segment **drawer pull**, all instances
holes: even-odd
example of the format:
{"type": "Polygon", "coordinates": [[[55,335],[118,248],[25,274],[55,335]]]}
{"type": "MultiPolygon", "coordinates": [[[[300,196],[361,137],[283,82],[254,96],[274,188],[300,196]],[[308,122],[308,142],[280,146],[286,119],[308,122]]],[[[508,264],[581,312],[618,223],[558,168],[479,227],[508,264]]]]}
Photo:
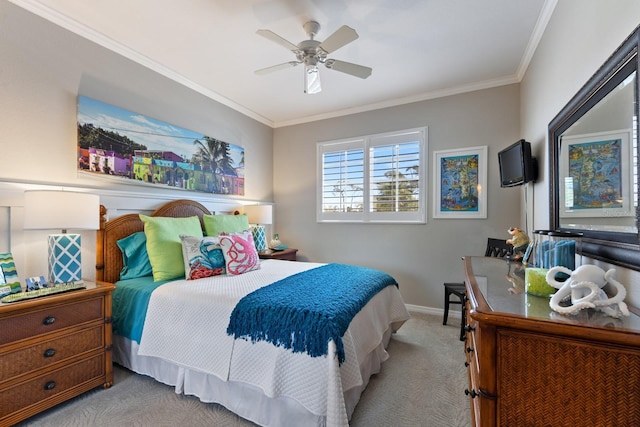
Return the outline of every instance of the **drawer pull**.
{"type": "Polygon", "coordinates": [[[468,390],[470,389],[465,389],[464,391],[466,395],[471,396],[469,397],[474,398],[480,396],[479,392],[478,394],[474,389],[468,390]]]}
{"type": "Polygon", "coordinates": [[[43,324],[46,325],[51,325],[55,323],[56,319],[54,316],[49,316],[45,318],[44,317],[43,324]]]}
{"type": "Polygon", "coordinates": [[[474,351],[475,350],[471,347],[467,347],[466,349],[467,353],[470,353],[474,351]]]}
{"type": "Polygon", "coordinates": [[[469,362],[465,361],[464,364],[465,367],[469,367],[470,366],[469,362]]]}
{"type": "Polygon", "coordinates": [[[470,325],[466,325],[464,328],[464,329],[466,332],[470,332],[475,331],[475,327],[473,327],[470,325]]]}
{"type": "Polygon", "coordinates": [[[49,381],[44,385],[44,389],[47,390],[53,390],[56,386],[56,385],[55,381],[49,381]]]}
{"type": "Polygon", "coordinates": [[[56,354],[56,350],[52,348],[45,350],[43,355],[45,358],[49,358],[54,356],[56,354]]]}

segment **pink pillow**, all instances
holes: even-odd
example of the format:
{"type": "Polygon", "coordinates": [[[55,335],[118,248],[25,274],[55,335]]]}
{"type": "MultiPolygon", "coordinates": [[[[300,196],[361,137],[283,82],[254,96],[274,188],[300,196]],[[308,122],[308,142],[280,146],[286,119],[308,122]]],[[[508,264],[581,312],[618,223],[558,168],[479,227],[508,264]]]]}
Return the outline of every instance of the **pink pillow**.
{"type": "Polygon", "coordinates": [[[260,268],[260,263],[251,232],[247,231],[225,234],[221,233],[219,236],[219,241],[225,260],[227,274],[234,275],[242,274],[260,268]]]}

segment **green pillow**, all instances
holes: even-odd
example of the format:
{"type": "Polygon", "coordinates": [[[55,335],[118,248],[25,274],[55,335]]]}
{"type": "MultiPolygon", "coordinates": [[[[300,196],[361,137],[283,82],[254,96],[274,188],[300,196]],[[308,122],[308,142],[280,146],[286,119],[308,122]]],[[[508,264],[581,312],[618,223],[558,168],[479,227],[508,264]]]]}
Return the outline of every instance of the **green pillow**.
{"type": "Polygon", "coordinates": [[[181,234],[199,237],[203,236],[200,222],[197,216],[185,218],[157,217],[151,217],[140,214],[140,218],[144,224],[144,230],[147,241],[146,246],[153,273],[154,282],[179,278],[184,278],[185,274],[185,269],[182,251],[182,246],[180,238],[181,234]]]}
{"type": "Polygon", "coordinates": [[[238,215],[204,215],[203,218],[204,225],[207,236],[218,236],[220,232],[230,233],[244,231],[250,228],[247,215],[245,214],[238,215]]]}

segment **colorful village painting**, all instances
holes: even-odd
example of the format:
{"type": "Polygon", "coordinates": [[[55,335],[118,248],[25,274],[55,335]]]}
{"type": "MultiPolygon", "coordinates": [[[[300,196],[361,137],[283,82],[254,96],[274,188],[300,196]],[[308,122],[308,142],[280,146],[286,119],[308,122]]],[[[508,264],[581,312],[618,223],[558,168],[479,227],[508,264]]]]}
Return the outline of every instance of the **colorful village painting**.
{"type": "Polygon", "coordinates": [[[569,156],[569,176],[573,184],[573,209],[616,208],[623,208],[621,158],[622,139],[612,139],[603,141],[569,144],[568,148],[569,156]]]}
{"type": "Polygon", "coordinates": [[[440,164],[440,179],[441,191],[440,210],[443,212],[478,212],[478,174],[479,154],[469,155],[442,157],[440,164]]]}
{"type": "Polygon", "coordinates": [[[87,97],[78,96],[78,171],[121,178],[140,185],[166,186],[170,188],[217,194],[244,195],[244,148],[195,132],[116,107],[87,97]]]}

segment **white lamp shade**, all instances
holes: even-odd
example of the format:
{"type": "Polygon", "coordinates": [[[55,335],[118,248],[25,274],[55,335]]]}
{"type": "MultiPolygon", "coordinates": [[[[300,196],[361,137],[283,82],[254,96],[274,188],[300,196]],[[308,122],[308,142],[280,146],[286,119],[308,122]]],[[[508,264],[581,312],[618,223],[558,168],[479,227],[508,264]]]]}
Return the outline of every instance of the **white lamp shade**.
{"type": "Polygon", "coordinates": [[[69,229],[76,230],[97,230],[99,226],[99,195],[80,192],[43,190],[29,190],[24,193],[25,200],[24,229],[38,229],[43,230],[52,229],[65,230],[69,229]]]}
{"type": "Polygon", "coordinates": [[[246,205],[245,208],[245,212],[248,217],[248,222],[251,224],[272,224],[272,205],[246,205]]]}

